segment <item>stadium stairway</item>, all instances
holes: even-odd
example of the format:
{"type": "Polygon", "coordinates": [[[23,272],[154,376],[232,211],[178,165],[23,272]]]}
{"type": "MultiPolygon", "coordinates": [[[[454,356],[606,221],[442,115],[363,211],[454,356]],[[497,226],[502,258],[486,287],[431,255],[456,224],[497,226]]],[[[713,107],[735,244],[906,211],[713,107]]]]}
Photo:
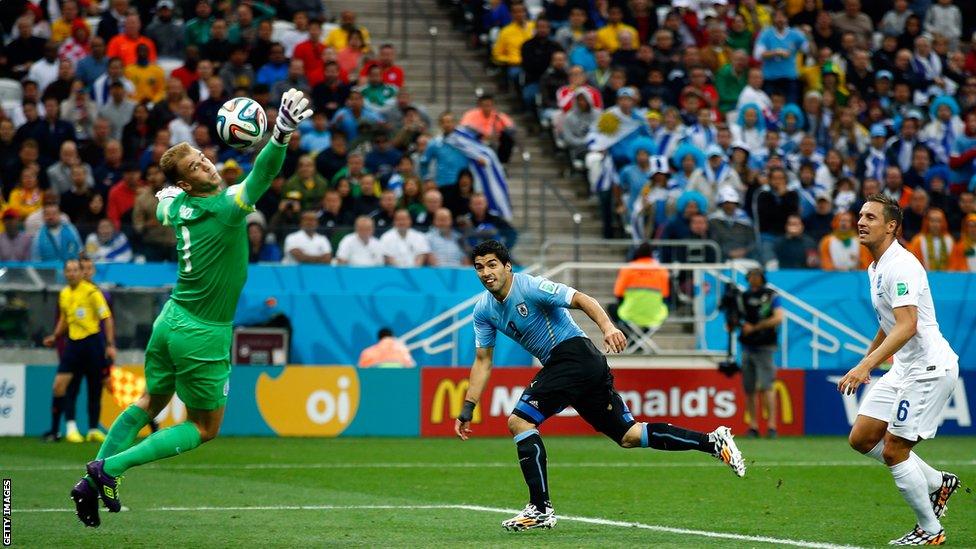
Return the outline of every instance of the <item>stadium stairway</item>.
{"type": "MultiPolygon", "coordinates": [[[[556,189],[581,215],[581,237],[599,237],[601,225],[595,204],[577,195],[585,187],[580,175],[568,173],[564,160],[558,157],[545,132],[527,132],[533,125],[531,115],[520,114],[513,95],[498,92],[496,78],[487,72],[483,51],[469,48],[470,37],[452,28],[450,18],[436,0],[393,0],[392,32],[388,33],[389,0],[335,0],[327,3],[331,14],[347,9],[357,13],[357,22],[369,29],[374,47],[385,42],[392,42],[398,50],[398,64],[404,68],[406,85],[416,102],[424,106],[435,121],[438,114],[447,109],[446,83],[448,52],[473,76],[470,81],[453,65],[450,81],[452,91],[451,110],[458,116],[474,106],[478,90],[494,93],[499,110],[511,114],[517,125],[517,147],[507,167],[510,191],[514,212],[514,225],[519,231],[519,242],[515,254],[520,263],[529,264],[535,261],[541,244],[546,238],[568,238],[574,235],[573,217],[554,194],[545,190],[544,181],[556,189]],[[431,50],[430,28],[437,27],[436,52],[431,50]],[[521,154],[528,151],[531,159],[526,173],[521,154]],[[542,234],[542,209],[546,210],[545,235],[542,234]],[[402,35],[404,13],[406,16],[406,40],[402,35]],[[436,85],[436,99],[432,101],[432,89],[436,85]],[[432,63],[435,59],[437,64],[432,72],[432,63]]],[[[619,261],[619,250],[596,249],[594,260],[619,261]]],[[[572,259],[570,250],[554,251],[553,259],[572,259]]]]}
{"type": "MultiPolygon", "coordinates": [[[[451,109],[457,116],[475,105],[475,98],[479,90],[494,93],[498,109],[511,115],[517,126],[517,147],[507,167],[515,226],[519,232],[519,240],[513,254],[520,263],[528,265],[538,261],[542,244],[548,239],[573,237],[576,229],[572,213],[543,182],[555,189],[581,217],[580,236],[584,238],[600,238],[602,226],[595,203],[581,196],[586,184],[580,174],[571,173],[564,158],[559,156],[545,130],[540,131],[530,115],[521,113],[513,94],[498,92],[498,80],[486,67],[484,50],[470,48],[470,36],[452,28],[450,17],[436,0],[393,0],[391,13],[389,0],[334,0],[327,3],[331,14],[347,9],[357,13],[357,22],[369,29],[374,47],[389,41],[398,49],[398,64],[404,69],[406,85],[414,101],[424,106],[435,121],[438,114],[448,109],[446,86],[451,85],[451,109]],[[470,80],[454,65],[447,83],[448,51],[470,76],[470,80]],[[436,46],[432,48],[431,27],[437,28],[436,46]],[[521,157],[526,151],[530,156],[527,169],[521,157]],[[406,37],[402,35],[406,18],[406,37]],[[543,210],[545,222],[543,235],[543,210]]],[[[616,274],[611,271],[581,272],[574,282],[605,305],[614,301],[612,290],[616,274]]],[[[656,337],[664,349],[692,349],[695,340],[679,326],[665,325],[656,337]]],[[[591,245],[581,247],[579,260],[597,262],[618,262],[623,260],[623,249],[591,245]]],[[[546,253],[546,265],[551,266],[575,259],[572,247],[554,247],[546,253]]],[[[580,323],[595,342],[603,341],[599,331],[592,323],[580,317],[580,323]]]]}

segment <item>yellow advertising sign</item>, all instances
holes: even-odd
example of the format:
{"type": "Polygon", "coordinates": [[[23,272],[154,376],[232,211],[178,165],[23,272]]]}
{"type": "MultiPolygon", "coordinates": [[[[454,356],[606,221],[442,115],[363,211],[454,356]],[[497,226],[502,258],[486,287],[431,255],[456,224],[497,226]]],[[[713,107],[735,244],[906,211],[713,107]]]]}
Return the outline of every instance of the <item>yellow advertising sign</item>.
{"type": "Polygon", "coordinates": [[[356,368],[343,366],[328,367],[288,366],[276,378],[264,373],[259,376],[255,388],[255,398],[259,412],[269,427],[280,436],[339,436],[356,417],[360,396],[360,385],[356,368]]]}
{"type": "MultiPolygon", "coordinates": [[[[453,422],[452,418],[456,417],[461,413],[466,393],[469,387],[469,382],[466,378],[457,382],[450,379],[443,379],[436,387],[432,400],[430,422],[432,424],[441,424],[445,419],[445,408],[449,409],[446,417],[453,422]]],[[[473,413],[472,423],[481,423],[481,406],[477,406],[473,413]]]]}

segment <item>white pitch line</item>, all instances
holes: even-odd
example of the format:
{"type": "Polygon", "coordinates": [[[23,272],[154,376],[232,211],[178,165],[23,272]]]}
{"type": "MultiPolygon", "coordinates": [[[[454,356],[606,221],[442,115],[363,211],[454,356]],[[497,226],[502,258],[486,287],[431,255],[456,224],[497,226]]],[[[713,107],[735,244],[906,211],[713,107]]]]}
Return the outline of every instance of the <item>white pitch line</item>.
{"type": "MultiPolygon", "coordinates": [[[[171,470],[265,470],[340,469],[440,469],[504,468],[511,467],[517,462],[505,462],[452,462],[448,463],[424,462],[330,463],[274,463],[147,465],[142,469],[171,470]]],[[[716,463],[709,460],[696,462],[575,462],[549,463],[549,468],[696,468],[715,467],[716,463]]],[[[845,461],[798,461],[750,462],[747,457],[747,467],[876,467],[878,462],[868,459],[845,461]]],[[[20,465],[8,466],[0,465],[0,473],[7,471],[47,471],[78,470],[82,465],[20,465]]],[[[931,460],[930,464],[949,466],[976,466],[976,460],[931,460]]]]}
{"type": "MultiPolygon", "coordinates": [[[[503,514],[517,514],[519,510],[461,504],[445,505],[290,505],[268,506],[237,506],[217,507],[211,506],[189,507],[157,507],[140,510],[147,512],[193,512],[288,511],[369,510],[461,510],[503,514]]],[[[784,545],[816,549],[856,549],[856,547],[828,543],[721,532],[680,528],[648,524],[578,516],[558,516],[558,520],[622,528],[633,528],[680,535],[740,541],[747,541],[777,545],[784,545]]],[[[35,513],[74,512],[74,509],[58,508],[43,508],[41,509],[14,509],[15,513],[35,513]]]]}

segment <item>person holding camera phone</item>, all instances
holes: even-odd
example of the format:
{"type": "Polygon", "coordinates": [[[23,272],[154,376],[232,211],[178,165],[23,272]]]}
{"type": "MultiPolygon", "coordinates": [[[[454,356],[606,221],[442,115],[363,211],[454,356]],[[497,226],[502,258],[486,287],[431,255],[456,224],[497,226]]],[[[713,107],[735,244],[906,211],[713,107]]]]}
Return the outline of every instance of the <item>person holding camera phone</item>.
{"type": "Polygon", "coordinates": [[[775,379],[775,368],[773,357],[777,347],[777,327],[782,323],[784,315],[778,294],[766,286],[766,279],[764,271],[758,267],[747,272],[748,289],[738,295],[736,302],[737,313],[734,323],[729,323],[729,329],[740,328],[739,342],[742,346],[742,365],[743,383],[749,415],[749,437],[759,437],[759,412],[765,404],[768,413],[767,438],[775,438],[777,434],[776,398],[773,386],[775,379]]]}

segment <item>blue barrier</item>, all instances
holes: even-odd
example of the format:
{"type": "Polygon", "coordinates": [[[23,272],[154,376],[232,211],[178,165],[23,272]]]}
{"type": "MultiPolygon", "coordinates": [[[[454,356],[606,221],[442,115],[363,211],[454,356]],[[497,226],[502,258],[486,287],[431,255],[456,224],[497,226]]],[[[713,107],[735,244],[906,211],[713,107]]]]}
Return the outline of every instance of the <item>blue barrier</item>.
{"type": "MultiPolygon", "coordinates": [[[[484,290],[471,268],[365,268],[306,265],[293,266],[271,265],[249,265],[247,280],[235,316],[237,325],[259,323],[280,312],[290,319],[293,329],[289,362],[307,364],[356,364],[361,350],[375,343],[378,330],[385,325],[400,335],[484,290]]],[[[175,284],[177,276],[175,264],[99,264],[95,282],[108,282],[123,287],[157,287],[175,284]]],[[[418,349],[412,354],[420,366],[451,366],[470,363],[474,356],[474,334],[470,325],[458,332],[456,357],[450,350],[431,354],[418,349]]],[[[528,353],[507,338],[499,338],[494,357],[497,365],[529,365],[532,359],[528,353]]],[[[53,269],[61,269],[58,264],[42,264],[53,269]]]]}
{"type": "MultiPolygon", "coordinates": [[[[355,364],[362,349],[374,343],[377,330],[385,325],[400,335],[483,290],[470,268],[421,268],[413,269],[310,266],[252,265],[234,320],[240,325],[260,322],[279,312],[288,316],[293,326],[290,361],[294,363],[355,364]]],[[[769,281],[871,340],[877,329],[877,322],[870,302],[867,273],[841,273],[805,270],[769,272],[769,281]]],[[[971,327],[976,325],[976,277],[966,273],[929,273],[929,278],[941,329],[960,358],[961,368],[976,369],[976,338],[970,338],[971,327]]],[[[172,285],[176,279],[176,265],[171,264],[100,264],[97,282],[110,282],[123,287],[172,285]]],[[[413,352],[418,364],[426,366],[469,364],[474,356],[474,333],[469,323],[457,333],[457,349],[428,354],[420,348],[413,352]]],[[[777,364],[809,369],[814,366],[810,332],[791,323],[788,356],[779,355],[777,364]]],[[[845,347],[854,338],[823,324],[821,328],[838,339],[841,348],[833,354],[819,353],[818,369],[849,368],[861,358],[860,354],[845,347]]],[[[499,338],[495,354],[496,365],[530,365],[531,356],[507,338],[499,338]]],[[[724,349],[727,338],[721,313],[705,325],[705,346],[710,349],[724,349]]],[[[707,274],[703,288],[706,314],[715,313],[722,286],[707,274]]],[[[427,331],[431,333],[452,323],[450,319],[427,331]]]]}

